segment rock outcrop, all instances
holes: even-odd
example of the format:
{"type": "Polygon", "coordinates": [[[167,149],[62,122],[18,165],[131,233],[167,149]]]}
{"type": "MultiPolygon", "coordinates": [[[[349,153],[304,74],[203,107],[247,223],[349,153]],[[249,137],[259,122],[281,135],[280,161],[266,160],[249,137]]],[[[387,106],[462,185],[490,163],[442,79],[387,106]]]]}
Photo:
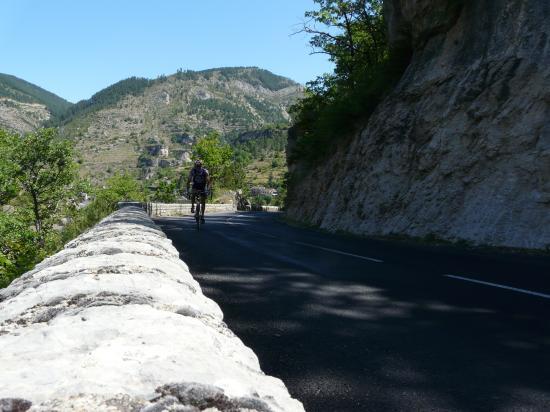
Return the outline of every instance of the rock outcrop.
{"type": "Polygon", "coordinates": [[[0,292],[0,411],[203,411],[303,411],[302,405],[291,397],[281,381],[261,372],[257,356],[222,323],[223,314],[216,303],[205,297],[171,243],[142,210],[135,207],[125,207],[68,244],[64,250],[44,261],[0,292]]]}
{"type": "Polygon", "coordinates": [[[391,40],[394,46],[412,49],[412,60],[396,88],[380,105],[349,145],[341,146],[326,163],[305,174],[299,175],[300,164],[292,164],[291,173],[300,180],[289,191],[289,215],[296,219],[313,223],[330,230],[343,230],[360,234],[426,236],[498,246],[542,249],[550,247],[550,3],[546,0],[481,0],[477,1],[387,0],[386,5],[391,40]]]}
{"type": "Polygon", "coordinates": [[[46,106],[38,103],[26,103],[7,98],[0,98],[0,128],[4,128],[14,132],[22,134],[33,131],[40,126],[51,117],[51,115],[46,106]]]}

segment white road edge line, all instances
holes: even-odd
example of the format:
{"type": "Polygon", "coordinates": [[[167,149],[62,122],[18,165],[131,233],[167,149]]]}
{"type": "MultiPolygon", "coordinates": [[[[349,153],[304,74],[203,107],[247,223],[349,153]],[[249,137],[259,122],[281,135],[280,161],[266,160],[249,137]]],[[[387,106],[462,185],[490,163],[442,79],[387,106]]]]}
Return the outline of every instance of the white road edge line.
{"type": "Polygon", "coordinates": [[[323,247],[316,245],[311,244],[297,241],[294,241],[293,243],[304,246],[315,248],[326,251],[334,253],[353,257],[378,263],[383,263],[383,261],[382,260],[364,256],[354,254],[333,249],[323,247]]]}
{"type": "Polygon", "coordinates": [[[279,239],[279,237],[275,236],[260,232],[249,229],[243,229],[246,231],[266,237],[274,239],[279,239]]]}
{"type": "MultiPolygon", "coordinates": [[[[326,251],[334,253],[353,257],[374,262],[379,263],[383,263],[383,260],[368,257],[354,254],[333,249],[323,247],[307,243],[295,241],[293,243],[304,246],[315,248],[326,251]]],[[[260,232],[255,231],[250,229],[243,229],[249,232],[254,233],[266,237],[274,239],[280,239],[279,237],[260,232]]],[[[230,218],[227,220],[229,224],[234,224],[228,220],[233,218],[230,218]]]]}
{"type": "MultiPolygon", "coordinates": [[[[252,230],[251,229],[243,228],[245,231],[256,234],[266,237],[276,239],[280,239],[276,236],[275,236],[252,230]]],[[[230,221],[233,218],[229,218],[228,220],[227,218],[227,223],[231,225],[235,225],[236,224],[230,221]]]]}
{"type": "Polygon", "coordinates": [[[446,274],[445,277],[476,283],[499,288],[527,294],[544,298],[550,299],[550,295],[546,294],[523,289],[516,288],[489,282],[482,281],[470,278],[459,276],[446,274]]]}

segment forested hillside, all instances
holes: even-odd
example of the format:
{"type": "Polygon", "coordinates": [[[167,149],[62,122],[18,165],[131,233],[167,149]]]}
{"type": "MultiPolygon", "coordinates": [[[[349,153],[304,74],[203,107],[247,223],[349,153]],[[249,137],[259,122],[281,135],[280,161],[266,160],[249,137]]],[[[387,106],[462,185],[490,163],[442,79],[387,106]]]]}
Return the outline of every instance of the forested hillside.
{"type": "Polygon", "coordinates": [[[32,131],[49,121],[58,118],[70,108],[72,104],[58,96],[26,81],[10,75],[0,73],[0,128],[4,128],[19,133],[23,133],[32,131]]]}
{"type": "Polygon", "coordinates": [[[214,131],[220,133],[224,140],[233,143],[241,134],[271,127],[284,129],[290,125],[289,107],[302,97],[303,87],[289,79],[258,68],[237,67],[214,69],[197,72],[180,70],[171,76],[161,76],[153,80],[132,77],[117,83],[97,93],[88,100],[78,102],[57,122],[62,136],[75,140],[77,149],[81,154],[82,173],[97,181],[101,181],[118,171],[130,171],[147,180],[155,177],[160,169],[179,169],[190,160],[192,147],[197,138],[214,131]]]}
{"type": "Polygon", "coordinates": [[[64,114],[70,108],[72,104],[64,99],[27,81],[20,79],[14,76],[0,73],[0,98],[7,98],[24,103],[37,103],[45,106],[53,116],[58,117],[64,114]]]}

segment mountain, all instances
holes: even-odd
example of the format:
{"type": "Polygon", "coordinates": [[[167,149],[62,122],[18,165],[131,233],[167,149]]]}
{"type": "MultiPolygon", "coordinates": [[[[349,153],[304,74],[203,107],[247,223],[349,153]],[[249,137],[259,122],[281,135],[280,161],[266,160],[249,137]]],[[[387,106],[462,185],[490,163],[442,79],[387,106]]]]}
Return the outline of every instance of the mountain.
{"type": "Polygon", "coordinates": [[[211,131],[218,131],[232,142],[242,133],[263,129],[271,125],[288,126],[290,119],[287,109],[303,95],[303,87],[294,81],[255,67],[234,67],[196,71],[181,71],[169,76],[161,76],[154,80],[132,77],[121,81],[72,106],[58,122],[62,135],[75,140],[77,148],[82,155],[82,171],[98,182],[117,171],[139,169],[141,177],[148,178],[159,168],[179,168],[188,161],[191,148],[196,138],[211,131]]]}
{"type": "Polygon", "coordinates": [[[0,73],[0,127],[4,127],[19,132],[26,132],[34,129],[53,117],[58,117],[65,113],[72,104],[56,95],[26,81],[11,75],[0,73]]]}

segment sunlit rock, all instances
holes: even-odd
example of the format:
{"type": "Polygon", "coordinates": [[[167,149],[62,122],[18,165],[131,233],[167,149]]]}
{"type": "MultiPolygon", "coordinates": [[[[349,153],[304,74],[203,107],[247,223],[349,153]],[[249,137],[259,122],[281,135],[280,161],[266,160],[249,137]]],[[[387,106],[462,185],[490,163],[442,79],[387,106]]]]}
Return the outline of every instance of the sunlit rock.
{"type": "Polygon", "coordinates": [[[0,292],[0,411],[47,411],[197,411],[207,409],[213,411],[303,411],[302,405],[290,396],[282,381],[266,375],[261,371],[257,357],[222,321],[223,315],[217,304],[205,296],[170,242],[141,209],[128,206],[115,213],[67,245],[64,250],[44,261],[0,292]]]}

